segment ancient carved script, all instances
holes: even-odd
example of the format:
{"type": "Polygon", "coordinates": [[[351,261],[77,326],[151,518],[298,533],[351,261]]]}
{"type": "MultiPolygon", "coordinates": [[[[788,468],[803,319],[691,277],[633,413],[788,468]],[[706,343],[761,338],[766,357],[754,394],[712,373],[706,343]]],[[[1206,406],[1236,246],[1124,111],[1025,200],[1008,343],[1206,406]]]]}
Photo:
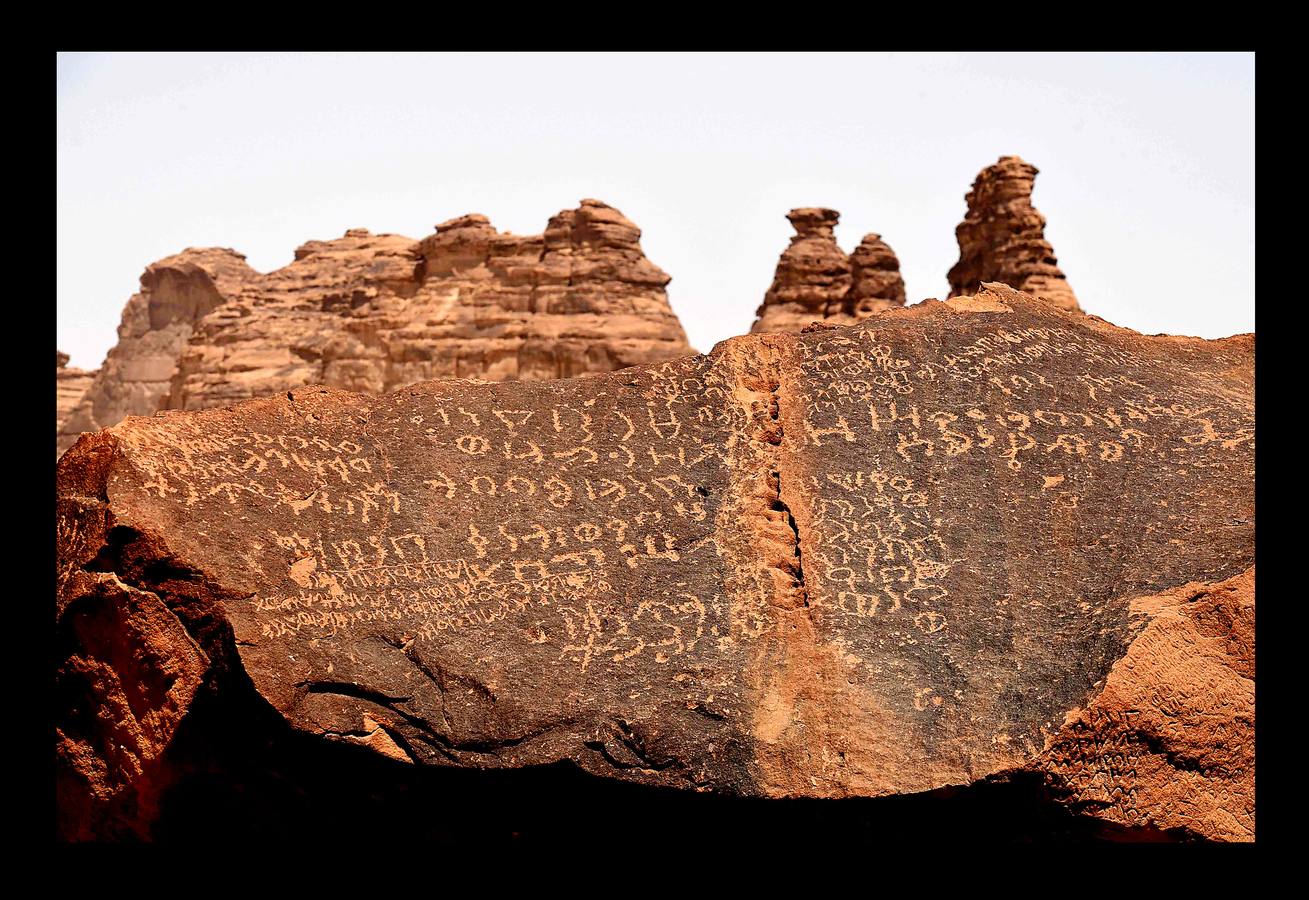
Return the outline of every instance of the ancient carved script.
{"type": "MultiPolygon", "coordinates": [[[[1069,325],[1025,325],[1007,314],[976,315],[995,324],[961,341],[899,328],[892,317],[877,317],[863,328],[803,335],[795,418],[803,427],[799,467],[808,481],[801,533],[810,603],[826,637],[840,646],[852,665],[851,674],[939,733],[966,728],[980,706],[1004,710],[991,727],[996,745],[1021,743],[1032,752],[1062,716],[1065,698],[1020,695],[1033,676],[1030,667],[1057,668],[1042,652],[1026,664],[1011,652],[1035,634],[1044,634],[1052,652],[1091,652],[1102,660],[1089,668],[1083,690],[1090,691],[1096,670],[1120,653],[1131,632],[1125,627],[1097,631],[1093,623],[1120,620],[1125,596],[1164,585],[1194,523],[1221,520],[1248,527],[1248,517],[1232,514],[1223,497],[1248,493],[1253,471],[1254,417],[1243,399],[1212,390],[1200,380],[1177,383],[1152,378],[1159,364],[1126,345],[1069,325]],[[988,684],[960,675],[960,660],[986,658],[996,677],[988,684]],[[1081,588],[1071,600],[1065,585],[1042,576],[1046,566],[1077,576],[1081,588]],[[1017,704],[1042,714],[1023,722],[1010,712],[1017,704]],[[1116,583],[1093,583],[1108,561],[1116,583]]],[[[1241,561],[1214,557],[1204,567],[1208,578],[1232,575],[1241,561]]]]}
{"type": "Polygon", "coordinates": [[[628,393],[641,397],[635,404],[605,390],[569,403],[557,388],[543,387],[532,405],[418,390],[388,397],[389,435],[404,434],[402,450],[384,446],[381,432],[344,439],[296,407],[306,401],[291,397],[286,408],[309,427],[303,436],[160,428],[150,438],[174,451],[159,457],[141,489],[191,508],[262,503],[279,523],[255,538],[254,555],[272,554],[285,560],[280,590],[261,594],[253,603],[262,640],[332,639],[359,627],[382,627],[423,640],[439,640],[445,632],[513,622],[529,642],[552,645],[559,658],[585,669],[600,662],[623,662],[643,653],[660,662],[734,640],[721,591],[703,591],[677,573],[713,567],[717,554],[712,522],[727,481],[720,435],[742,417],[720,372],[700,361],[667,364],[629,377],[628,393]]]}

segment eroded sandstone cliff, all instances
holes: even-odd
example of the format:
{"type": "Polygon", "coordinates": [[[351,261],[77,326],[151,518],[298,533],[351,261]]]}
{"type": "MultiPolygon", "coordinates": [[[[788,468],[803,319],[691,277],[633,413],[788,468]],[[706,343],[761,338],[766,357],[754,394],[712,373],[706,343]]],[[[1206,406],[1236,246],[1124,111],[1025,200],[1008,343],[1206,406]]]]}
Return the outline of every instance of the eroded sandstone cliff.
{"type": "Polygon", "coordinates": [[[64,452],[82,433],[116,424],[128,415],[148,415],[165,406],[178,359],[200,320],[223,305],[244,283],[259,277],[240,254],[225,248],[189,249],[149,265],[140,278],[141,290],[127,301],[118,330],[118,342],[110,351],[81,400],[62,423],[57,435],[57,454],[64,452]]]}
{"type": "Polygon", "coordinates": [[[447,222],[422,241],[354,228],[335,241],[311,241],[297,249],[292,264],[265,275],[253,271],[231,250],[190,250],[150,266],[124,313],[118,341],[85,398],[60,431],[60,453],[81,433],[162,409],[203,409],[319,383],[348,390],[378,393],[428,378],[455,377],[500,381],[551,379],[659,362],[693,352],[664,292],[670,277],[644,257],[638,228],[617,210],[595,199],[552,217],[543,235],[521,236],[497,232],[482,215],[468,215],[447,222]]]}
{"type": "Polygon", "coordinates": [[[543,235],[521,236],[497,232],[483,215],[467,215],[440,224],[434,234],[417,243],[396,235],[373,235],[359,228],[331,242],[311,242],[298,249],[293,264],[261,278],[201,323],[182,357],[167,407],[197,410],[314,383],[375,394],[429,378],[456,377],[498,381],[554,379],[662,361],[693,352],[663,290],[671,278],[647,260],[639,245],[640,231],[615,208],[587,199],[578,207],[553,217],[543,235]]]}
{"type": "MultiPolygon", "coordinates": [[[[564,761],[605,778],[732,795],[837,798],[918,794],[1035,775],[1072,812],[1147,834],[1231,840],[1253,838],[1252,756],[1253,340],[1146,337],[991,284],[976,295],[886,312],[854,327],[734,338],[703,355],[572,381],[416,384],[379,396],[314,387],[227,408],[133,420],[82,440],[58,463],[58,745],[61,834],[78,837],[151,832],[162,810],[185,808],[198,750],[177,735],[216,698],[250,695],[264,720],[299,736],[292,762],[334,745],[400,766],[500,769],[564,761]]],[[[482,260],[477,221],[446,232],[468,231],[449,258],[482,260]]]]}

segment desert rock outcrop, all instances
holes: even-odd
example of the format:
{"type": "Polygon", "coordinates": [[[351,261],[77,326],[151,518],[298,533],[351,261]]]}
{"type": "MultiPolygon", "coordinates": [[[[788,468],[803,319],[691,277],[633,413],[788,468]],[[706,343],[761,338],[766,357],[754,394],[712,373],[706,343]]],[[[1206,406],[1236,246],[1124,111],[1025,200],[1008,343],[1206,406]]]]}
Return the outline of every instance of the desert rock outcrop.
{"type": "Polygon", "coordinates": [[[79,402],[62,423],[57,435],[57,454],[64,452],[81,434],[115,424],[128,415],[147,415],[165,407],[179,357],[200,320],[223,305],[243,284],[260,276],[245,263],[245,256],[225,248],[189,249],[149,265],[140,278],[141,290],[127,301],[118,330],[118,339],[79,402]]]}
{"type": "Polygon", "coordinates": [[[1081,311],[1077,300],[1057,262],[1052,246],[1044,237],[1045,217],[1033,207],[1031,199],[1037,168],[1015,156],[1006,156],[980,172],[966,196],[967,210],[964,220],[955,228],[961,256],[948,273],[951,296],[974,294],[984,282],[1001,282],[1018,290],[1043,298],[1069,311],[1081,311]]]}
{"type": "MultiPolygon", "coordinates": [[[[379,396],[312,387],[227,408],[131,419],[81,441],[58,463],[58,751],[62,833],[86,837],[149,818],[170,779],[168,747],[195,698],[245,685],[306,740],[345,743],[403,763],[493,769],[567,760],[598,776],[695,790],[769,797],[879,797],[969,784],[1029,771],[1049,772],[1100,814],[1195,837],[1244,838],[1253,827],[1241,751],[1202,753],[1178,729],[1200,718],[1213,739],[1247,740],[1244,577],[1254,560],[1253,336],[1216,341],[1139,335],[991,284],[974,296],[889,311],[850,328],[732,338],[704,355],[575,380],[513,383],[423,382],[379,396]],[[1131,705],[1151,762],[1126,776],[1104,743],[1076,744],[1078,717],[1106,732],[1131,705]],[[1186,780],[1162,784],[1168,766],[1187,770],[1186,780]]],[[[486,259],[476,221],[448,258],[486,259]]]]}
{"type": "MultiPolygon", "coordinates": [[[[57,436],[62,432],[64,423],[83,397],[93,381],[97,373],[68,367],[70,356],[57,350],[57,374],[56,378],[57,408],[57,436]]],[[[67,447],[57,447],[57,458],[61,453],[67,447]]]]}
{"type": "Polygon", "coordinates": [[[851,288],[846,300],[846,314],[858,321],[883,310],[905,305],[906,299],[905,289],[898,259],[893,251],[878,234],[867,234],[850,257],[852,277],[851,288]]]}
{"type": "Polygon", "coordinates": [[[757,312],[751,333],[798,332],[815,321],[836,326],[852,324],[881,310],[905,305],[905,292],[897,258],[889,246],[876,234],[867,235],[853,254],[847,255],[837,244],[833,231],[840,214],[834,210],[819,208],[799,208],[791,211],[787,217],[797,232],[778,261],[773,282],[757,312]]]}
{"type": "Polygon", "coordinates": [[[456,377],[498,381],[552,379],[659,362],[693,352],[665,294],[670,277],[644,257],[638,228],[617,210],[597,200],[587,200],[551,219],[543,235],[521,236],[497,232],[483,215],[468,215],[443,223],[423,241],[354,228],[337,240],[308,242],[296,250],[292,264],[265,275],[254,272],[233,251],[190,251],[151,266],[125,312],[119,342],[82,405],[60,434],[61,450],[81,433],[161,409],[202,409],[280,393],[312,383],[375,394],[429,378],[456,377]]]}

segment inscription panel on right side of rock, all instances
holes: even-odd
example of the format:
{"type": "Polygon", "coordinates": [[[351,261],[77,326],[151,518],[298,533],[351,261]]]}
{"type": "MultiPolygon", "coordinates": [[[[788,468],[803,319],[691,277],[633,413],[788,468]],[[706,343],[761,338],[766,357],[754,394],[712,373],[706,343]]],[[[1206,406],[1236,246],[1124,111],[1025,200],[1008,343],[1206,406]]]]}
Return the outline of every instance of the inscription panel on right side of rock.
{"type": "MultiPolygon", "coordinates": [[[[800,375],[785,387],[792,505],[799,525],[807,596],[817,641],[840,658],[847,708],[864,710],[865,760],[880,771],[897,771],[906,787],[964,782],[1034,752],[1089,695],[1143,625],[1129,616],[1129,599],[1191,581],[1215,581],[1238,574],[1254,562],[1254,485],[1253,340],[1150,339],[1094,321],[1065,315],[1056,323],[1030,300],[993,285],[979,298],[880,316],[856,329],[810,333],[799,338],[800,375]]],[[[843,757],[843,781],[860,783],[860,761],[843,757]]]]}

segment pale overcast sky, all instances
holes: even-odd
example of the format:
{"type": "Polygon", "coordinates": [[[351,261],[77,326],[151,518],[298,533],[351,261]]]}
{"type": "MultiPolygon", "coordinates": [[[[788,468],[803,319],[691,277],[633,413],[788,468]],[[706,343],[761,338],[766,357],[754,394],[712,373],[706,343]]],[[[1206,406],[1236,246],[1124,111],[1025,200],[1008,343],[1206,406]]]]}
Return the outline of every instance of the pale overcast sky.
{"type": "Polygon", "coordinates": [[[646,254],[673,277],[668,297],[697,350],[747,330],[792,231],[784,216],[794,206],[828,206],[842,212],[837,238],[849,252],[866,232],[880,232],[900,258],[910,302],[947,295],[946,272],[958,257],[954,235],[973,176],[1002,155],[1019,155],[1039,168],[1034,200],[1065,273],[1086,311],[1137,330],[1217,337],[1254,330],[1254,54],[519,54],[61,54],[58,58],[57,341],[76,366],[96,368],[114,342],[121,311],[146,264],[189,246],[233,246],[260,272],[286,265],[297,245],[358,227],[422,238],[439,222],[470,212],[484,212],[501,231],[540,233],[550,216],[590,196],[617,206],[642,229],[646,254]]]}

